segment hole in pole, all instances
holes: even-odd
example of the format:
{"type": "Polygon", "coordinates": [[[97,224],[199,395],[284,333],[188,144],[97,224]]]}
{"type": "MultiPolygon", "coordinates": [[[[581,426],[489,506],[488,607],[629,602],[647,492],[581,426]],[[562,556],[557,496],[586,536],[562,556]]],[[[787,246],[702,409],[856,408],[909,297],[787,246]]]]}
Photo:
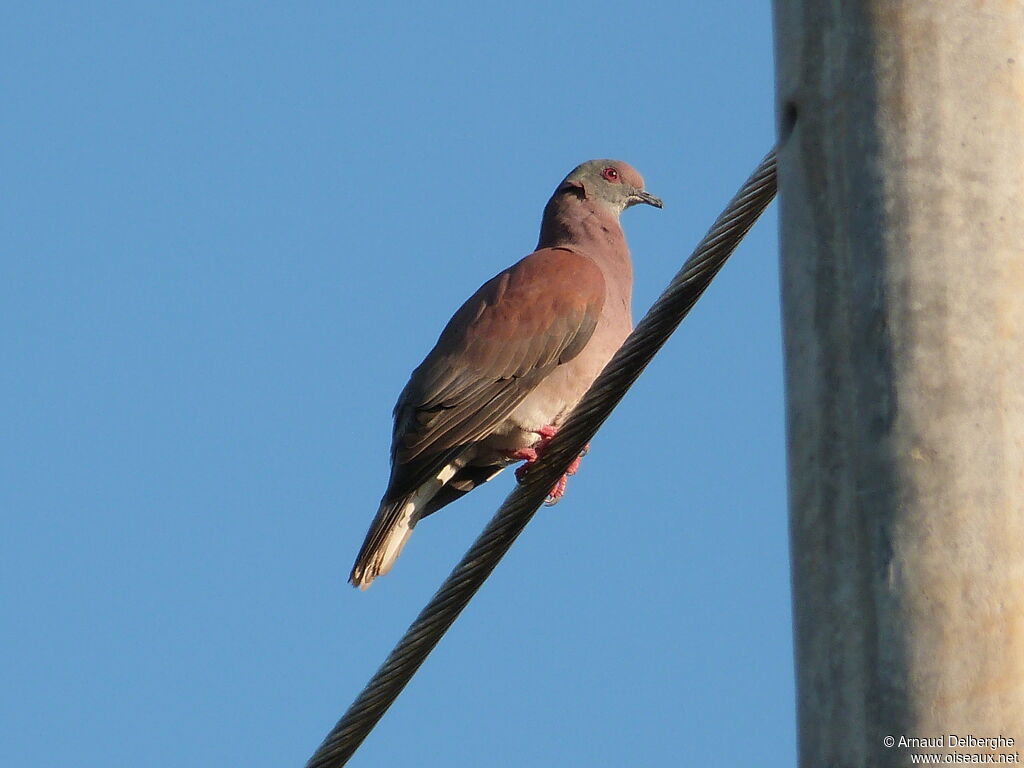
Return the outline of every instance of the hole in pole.
{"type": "Polygon", "coordinates": [[[798,116],[798,108],[795,101],[789,100],[784,104],[781,112],[779,130],[779,146],[781,147],[788,140],[794,129],[798,116]]]}

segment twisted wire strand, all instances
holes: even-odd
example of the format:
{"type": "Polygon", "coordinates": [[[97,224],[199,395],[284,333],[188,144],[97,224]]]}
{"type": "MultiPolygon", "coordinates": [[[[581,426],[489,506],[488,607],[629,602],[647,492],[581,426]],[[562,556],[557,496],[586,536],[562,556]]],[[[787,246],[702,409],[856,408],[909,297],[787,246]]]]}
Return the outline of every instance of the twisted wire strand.
{"type": "Polygon", "coordinates": [[[597,431],[639,375],[677,327],[776,194],[776,159],[774,151],[769,153],[731,201],[674,278],[601,373],[523,481],[511,492],[487,526],[411,626],[396,647],[307,763],[306,768],[336,768],[344,766],[496,566],[546,498],[549,490],[597,431]]]}

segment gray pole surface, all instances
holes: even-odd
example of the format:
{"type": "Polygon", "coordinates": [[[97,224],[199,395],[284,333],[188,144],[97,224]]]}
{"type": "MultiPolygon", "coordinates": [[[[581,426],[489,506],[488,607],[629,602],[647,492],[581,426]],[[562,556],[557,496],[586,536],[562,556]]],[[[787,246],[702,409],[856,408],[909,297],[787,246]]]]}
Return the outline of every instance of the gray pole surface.
{"type": "Polygon", "coordinates": [[[775,0],[782,278],[788,420],[790,503],[800,765],[804,768],[906,766],[912,752],[1024,754],[1024,0],[775,0]],[[950,734],[973,738],[1011,737],[1016,744],[999,749],[950,743],[950,734]],[[900,746],[900,737],[942,740],[937,749],[900,746]]]}

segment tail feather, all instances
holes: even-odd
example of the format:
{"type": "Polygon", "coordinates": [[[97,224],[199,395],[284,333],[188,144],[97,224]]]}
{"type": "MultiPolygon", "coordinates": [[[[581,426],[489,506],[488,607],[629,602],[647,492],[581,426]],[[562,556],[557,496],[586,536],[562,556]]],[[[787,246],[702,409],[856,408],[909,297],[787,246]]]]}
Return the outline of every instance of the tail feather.
{"type": "Polygon", "coordinates": [[[385,574],[391,569],[429,502],[458,471],[458,465],[452,464],[442,469],[435,477],[422,485],[412,493],[395,501],[382,503],[372,523],[350,574],[349,581],[352,585],[364,590],[370,586],[376,577],[385,574]]]}

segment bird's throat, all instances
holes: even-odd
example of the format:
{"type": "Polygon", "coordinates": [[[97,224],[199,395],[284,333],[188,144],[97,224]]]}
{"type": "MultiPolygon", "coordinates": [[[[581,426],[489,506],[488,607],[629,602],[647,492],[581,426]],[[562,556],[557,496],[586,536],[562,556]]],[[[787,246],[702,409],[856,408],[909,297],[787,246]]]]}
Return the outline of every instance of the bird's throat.
{"type": "Polygon", "coordinates": [[[538,248],[565,246],[576,246],[585,249],[592,246],[598,246],[603,249],[611,246],[614,250],[626,249],[625,236],[620,224],[618,211],[602,203],[563,194],[554,196],[546,206],[542,222],[538,248]]]}

